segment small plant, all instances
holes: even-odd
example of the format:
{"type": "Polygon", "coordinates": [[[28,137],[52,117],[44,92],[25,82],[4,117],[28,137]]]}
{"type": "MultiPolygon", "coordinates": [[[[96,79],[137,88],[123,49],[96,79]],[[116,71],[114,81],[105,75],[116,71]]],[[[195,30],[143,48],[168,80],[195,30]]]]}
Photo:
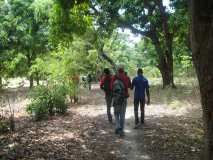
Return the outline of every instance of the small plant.
{"type": "Polygon", "coordinates": [[[0,107],[1,111],[0,116],[0,133],[4,133],[8,131],[15,131],[15,126],[14,113],[14,109],[12,103],[11,104],[9,96],[5,96],[3,97],[4,96],[0,97],[0,107]]]}
{"type": "Polygon", "coordinates": [[[5,117],[0,117],[0,133],[4,133],[9,131],[9,125],[7,119],[3,118],[5,117]]]}
{"type": "Polygon", "coordinates": [[[62,114],[66,113],[67,109],[67,106],[65,102],[66,98],[66,94],[67,92],[65,86],[55,85],[53,86],[38,86],[31,91],[29,95],[31,99],[31,103],[27,106],[27,112],[35,118],[35,120],[39,120],[47,118],[49,115],[62,114]]]}
{"type": "Polygon", "coordinates": [[[66,96],[68,92],[67,88],[64,86],[57,86],[53,87],[53,88],[51,92],[52,102],[52,108],[54,113],[57,113],[62,114],[66,113],[67,109],[67,106],[65,102],[66,98],[66,96]]]}

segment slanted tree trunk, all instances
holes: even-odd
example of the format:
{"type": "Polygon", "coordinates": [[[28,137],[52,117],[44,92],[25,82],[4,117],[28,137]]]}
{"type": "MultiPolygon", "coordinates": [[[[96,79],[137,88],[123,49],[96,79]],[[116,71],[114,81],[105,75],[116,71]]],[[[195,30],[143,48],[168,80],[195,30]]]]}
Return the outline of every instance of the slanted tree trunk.
{"type": "Polygon", "coordinates": [[[192,50],[193,54],[193,59],[198,77],[200,89],[203,112],[205,131],[205,157],[202,159],[209,160],[213,160],[213,8],[213,0],[192,0],[191,7],[192,22],[191,29],[192,50]]]}
{"type": "Polygon", "coordinates": [[[112,67],[115,72],[116,72],[117,67],[116,66],[115,62],[103,51],[103,48],[104,46],[101,47],[97,50],[99,50],[99,54],[102,59],[107,61],[112,67]]]}
{"type": "Polygon", "coordinates": [[[3,81],[1,76],[0,78],[0,89],[2,89],[3,85],[3,81]]]}
{"type": "Polygon", "coordinates": [[[161,17],[163,28],[163,34],[164,34],[166,50],[164,55],[165,55],[167,61],[165,62],[167,62],[167,66],[169,73],[169,75],[166,75],[170,77],[169,80],[170,78],[170,86],[171,84],[173,88],[175,88],[173,72],[173,49],[172,51],[173,34],[169,31],[168,18],[167,13],[166,15],[165,6],[164,8],[162,0],[158,0],[158,5],[161,17]]]}
{"type": "Polygon", "coordinates": [[[159,40],[155,29],[153,29],[150,35],[150,39],[151,39],[154,46],[157,54],[158,56],[158,66],[157,66],[161,73],[163,84],[163,88],[167,86],[170,86],[175,87],[174,83],[173,72],[173,57],[169,55],[168,51],[163,51],[162,46],[161,48],[160,42],[159,40]]]}

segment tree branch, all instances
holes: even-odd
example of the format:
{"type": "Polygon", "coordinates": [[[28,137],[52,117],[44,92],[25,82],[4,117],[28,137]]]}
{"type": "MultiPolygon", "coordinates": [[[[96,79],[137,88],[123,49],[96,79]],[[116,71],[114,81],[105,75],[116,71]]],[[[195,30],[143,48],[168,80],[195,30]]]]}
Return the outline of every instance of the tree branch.
{"type": "Polygon", "coordinates": [[[120,22],[119,22],[118,26],[122,28],[127,28],[131,30],[133,32],[131,33],[138,34],[139,34],[146,37],[150,37],[150,31],[143,31],[134,27],[133,25],[123,22],[124,23],[120,22]]]}

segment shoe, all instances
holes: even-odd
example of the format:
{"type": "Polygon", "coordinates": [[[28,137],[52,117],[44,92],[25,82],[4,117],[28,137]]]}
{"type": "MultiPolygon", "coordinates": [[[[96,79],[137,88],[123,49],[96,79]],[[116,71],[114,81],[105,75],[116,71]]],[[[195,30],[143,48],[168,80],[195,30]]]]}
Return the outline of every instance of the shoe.
{"type": "Polygon", "coordinates": [[[110,122],[108,123],[113,124],[113,121],[111,120],[108,121],[110,122]]]}
{"type": "Polygon", "coordinates": [[[113,122],[112,118],[110,117],[109,116],[108,120],[111,125],[113,122]]]}
{"type": "Polygon", "coordinates": [[[140,124],[136,124],[134,128],[134,129],[138,129],[140,126],[140,124]]]}
{"type": "Polygon", "coordinates": [[[124,131],[120,131],[119,135],[121,138],[125,136],[124,131]]]}
{"type": "Polygon", "coordinates": [[[143,121],[141,123],[142,126],[145,126],[146,123],[143,121]]]}
{"type": "Polygon", "coordinates": [[[115,134],[119,134],[120,133],[120,129],[115,129],[115,134]]]}

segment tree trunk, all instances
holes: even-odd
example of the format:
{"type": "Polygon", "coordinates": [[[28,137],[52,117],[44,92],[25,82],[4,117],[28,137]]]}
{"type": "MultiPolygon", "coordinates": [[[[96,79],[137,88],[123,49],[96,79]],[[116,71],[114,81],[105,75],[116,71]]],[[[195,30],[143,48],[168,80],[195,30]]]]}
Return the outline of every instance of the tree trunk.
{"type": "Polygon", "coordinates": [[[159,69],[161,73],[163,84],[163,88],[167,87],[165,86],[170,86],[175,87],[174,83],[173,72],[173,57],[168,55],[168,52],[163,52],[163,48],[162,50],[159,40],[157,36],[156,30],[153,30],[151,36],[150,34],[150,39],[151,39],[154,46],[159,59],[158,66],[157,66],[159,69]]]}
{"type": "Polygon", "coordinates": [[[39,75],[37,71],[36,76],[36,81],[37,85],[40,85],[39,75]]]}
{"type": "MultiPolygon", "coordinates": [[[[27,56],[28,69],[30,69],[32,64],[32,58],[30,54],[29,53],[27,56]]],[[[34,76],[30,75],[29,80],[30,84],[30,88],[32,88],[34,84],[33,83],[33,77],[34,76]]],[[[30,51],[28,52],[30,53],[30,51]]]]}
{"type": "Polygon", "coordinates": [[[40,85],[39,80],[39,78],[36,79],[37,86],[39,86],[40,85]]]}
{"type": "Polygon", "coordinates": [[[40,85],[40,82],[38,77],[36,80],[37,85],[40,85]]]}
{"type": "Polygon", "coordinates": [[[119,26],[125,28],[123,27],[128,28],[134,33],[139,34],[145,37],[147,37],[151,39],[154,46],[157,54],[158,56],[158,67],[161,73],[162,78],[163,82],[163,87],[167,86],[171,86],[172,88],[176,88],[174,83],[173,66],[173,52],[172,48],[173,36],[169,31],[168,24],[168,19],[166,15],[165,9],[162,3],[162,0],[158,0],[160,1],[158,2],[159,8],[162,14],[163,30],[164,38],[165,40],[163,41],[165,48],[162,48],[162,44],[160,44],[159,38],[157,34],[156,28],[158,28],[154,25],[151,25],[149,31],[142,31],[136,28],[128,23],[122,22],[122,20],[119,21],[119,26]]]}
{"type": "Polygon", "coordinates": [[[116,72],[117,68],[115,63],[103,50],[103,45],[100,49],[99,47],[99,54],[102,59],[107,61],[112,67],[115,72],[116,72]]]}
{"type": "Polygon", "coordinates": [[[29,79],[30,84],[30,88],[32,88],[34,86],[33,81],[33,76],[30,76],[29,79]]]}
{"type": "Polygon", "coordinates": [[[172,88],[174,86],[171,84],[173,84],[173,79],[171,74],[171,70],[170,69],[164,61],[162,63],[161,61],[159,65],[158,66],[158,67],[161,73],[163,83],[163,87],[164,89],[167,85],[168,86],[172,85],[172,88]]]}
{"type": "Polygon", "coordinates": [[[208,160],[213,160],[213,24],[213,0],[192,0],[191,9],[192,20],[191,31],[192,49],[193,55],[193,59],[198,77],[200,87],[201,99],[202,104],[205,130],[205,155],[203,159],[208,160]]]}
{"type": "Polygon", "coordinates": [[[163,32],[165,40],[165,44],[166,48],[165,55],[167,62],[168,69],[169,73],[168,71],[170,78],[170,83],[175,89],[173,74],[173,54],[172,45],[173,39],[173,35],[174,34],[170,33],[168,25],[168,18],[166,13],[165,8],[163,5],[163,4],[162,0],[159,0],[158,3],[158,5],[161,16],[163,28],[163,32]]]}
{"type": "Polygon", "coordinates": [[[3,81],[1,76],[0,78],[0,89],[2,89],[3,85],[3,81]]]}

